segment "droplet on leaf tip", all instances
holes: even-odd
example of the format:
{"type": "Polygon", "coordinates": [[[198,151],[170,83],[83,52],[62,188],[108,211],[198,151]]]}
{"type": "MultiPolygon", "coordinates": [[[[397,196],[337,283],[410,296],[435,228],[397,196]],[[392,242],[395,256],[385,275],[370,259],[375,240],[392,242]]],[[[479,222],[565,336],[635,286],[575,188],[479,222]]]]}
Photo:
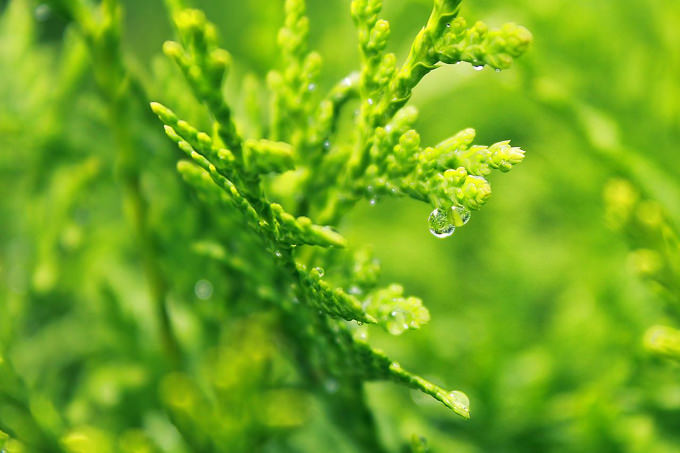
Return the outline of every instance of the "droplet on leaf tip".
{"type": "Polygon", "coordinates": [[[451,405],[463,410],[465,413],[469,413],[470,402],[468,396],[464,393],[460,391],[456,390],[452,391],[448,394],[448,399],[451,405]]]}
{"type": "Polygon", "coordinates": [[[471,214],[469,210],[462,206],[453,206],[451,209],[452,222],[455,227],[459,227],[464,225],[470,220],[471,214]]]}
{"type": "Polygon", "coordinates": [[[443,210],[436,208],[431,213],[428,218],[429,231],[436,237],[443,238],[451,236],[455,230],[455,225],[451,221],[448,214],[443,210]]]}

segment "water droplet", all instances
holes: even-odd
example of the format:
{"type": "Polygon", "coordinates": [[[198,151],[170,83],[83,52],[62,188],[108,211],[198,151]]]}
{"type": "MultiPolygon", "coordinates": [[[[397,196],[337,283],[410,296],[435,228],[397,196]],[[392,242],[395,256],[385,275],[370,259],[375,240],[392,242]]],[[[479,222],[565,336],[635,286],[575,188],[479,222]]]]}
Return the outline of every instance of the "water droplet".
{"type": "Polygon", "coordinates": [[[354,285],[353,285],[349,288],[348,293],[352,295],[357,295],[361,294],[362,291],[361,290],[358,286],[354,285]]]}
{"type": "Polygon", "coordinates": [[[337,392],[339,388],[339,384],[338,384],[337,380],[336,380],[332,378],[329,378],[324,381],[324,388],[326,392],[332,394],[337,392]]]}
{"type": "Polygon", "coordinates": [[[483,65],[479,65],[477,66],[473,66],[473,67],[476,71],[480,71],[483,70],[484,66],[483,65]]]}
{"type": "Polygon", "coordinates": [[[331,142],[329,140],[325,140],[323,143],[323,148],[326,150],[330,149],[331,145],[331,142]]]}
{"type": "Polygon", "coordinates": [[[470,402],[468,397],[465,393],[456,390],[449,393],[448,396],[449,402],[454,406],[461,409],[465,412],[469,412],[470,402]]]}
{"type": "Polygon", "coordinates": [[[406,322],[406,314],[401,310],[394,310],[389,315],[390,319],[386,323],[386,327],[389,333],[393,335],[399,335],[410,328],[406,322]]]}
{"type": "Polygon", "coordinates": [[[451,221],[445,211],[444,211],[437,208],[433,210],[428,218],[429,230],[435,236],[439,238],[444,238],[452,235],[455,230],[455,225],[451,221]]]}
{"type": "Polygon", "coordinates": [[[308,88],[307,86],[308,91],[314,91],[316,88],[316,84],[314,83],[309,83],[308,88]]]}
{"type": "Polygon", "coordinates": [[[321,267],[315,267],[314,270],[317,274],[319,277],[323,277],[325,274],[325,272],[323,268],[321,267]]]}
{"type": "Polygon", "coordinates": [[[367,341],[368,337],[368,333],[366,327],[364,326],[360,326],[360,327],[356,329],[353,333],[353,337],[355,340],[362,341],[367,341]]]}
{"type": "Polygon", "coordinates": [[[464,225],[470,220],[471,214],[469,210],[464,207],[460,206],[453,206],[451,209],[452,222],[455,227],[459,227],[464,225]]]}
{"type": "Polygon", "coordinates": [[[195,283],[194,290],[196,297],[202,300],[207,300],[212,296],[213,292],[213,284],[209,281],[204,279],[200,279],[195,283]]]}
{"type": "Polygon", "coordinates": [[[352,85],[352,81],[351,78],[347,77],[343,79],[342,84],[348,87],[350,87],[352,85]]]}
{"type": "Polygon", "coordinates": [[[277,258],[281,258],[282,257],[282,253],[278,250],[277,249],[274,253],[277,258]]]}
{"type": "Polygon", "coordinates": [[[367,101],[367,102],[369,105],[373,105],[374,104],[374,100],[372,98],[368,98],[367,101]]]}
{"type": "Polygon", "coordinates": [[[495,71],[495,72],[499,73],[497,72],[501,72],[501,69],[500,68],[496,68],[495,71]]]}
{"type": "Polygon", "coordinates": [[[375,205],[377,201],[375,198],[371,198],[369,201],[369,203],[371,206],[375,206],[375,205]]]}
{"type": "Polygon", "coordinates": [[[384,129],[387,133],[391,133],[393,129],[393,128],[392,124],[387,124],[384,129]]]}
{"type": "Polygon", "coordinates": [[[48,4],[40,4],[35,8],[34,12],[34,16],[36,20],[42,22],[47,20],[51,14],[52,10],[48,4]]]}
{"type": "Polygon", "coordinates": [[[451,26],[450,22],[449,24],[448,22],[446,25],[447,28],[450,28],[451,26]]]}

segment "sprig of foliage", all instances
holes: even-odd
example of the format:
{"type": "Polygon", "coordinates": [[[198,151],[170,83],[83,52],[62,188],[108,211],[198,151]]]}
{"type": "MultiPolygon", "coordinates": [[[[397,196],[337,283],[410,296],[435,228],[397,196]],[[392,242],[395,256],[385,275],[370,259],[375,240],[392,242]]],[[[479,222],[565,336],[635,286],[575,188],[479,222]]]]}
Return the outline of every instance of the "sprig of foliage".
{"type": "Polygon", "coordinates": [[[394,196],[408,196],[429,203],[447,213],[453,205],[478,210],[492,192],[485,178],[489,167],[506,170],[523,159],[524,153],[518,148],[510,148],[505,141],[489,148],[477,146],[469,147],[474,139],[474,130],[468,129],[434,147],[420,147],[420,135],[412,128],[418,116],[415,108],[405,106],[418,82],[441,63],[471,62],[475,64],[488,64],[499,69],[508,67],[512,57],[525,51],[532,37],[526,29],[512,25],[505,25],[503,34],[496,31],[489,32],[481,22],[468,30],[463,19],[458,17],[459,1],[436,1],[426,25],[416,36],[405,62],[398,67],[395,54],[385,52],[389,35],[389,22],[378,17],[383,3],[378,0],[352,1],[352,16],[358,28],[362,63],[358,85],[360,107],[353,146],[338,149],[336,159],[349,159],[349,166],[337,168],[333,175],[343,181],[343,186],[326,198],[321,218],[335,220],[359,197],[394,196]],[[454,44],[457,34],[477,36],[454,44]],[[470,58],[471,53],[487,60],[470,58]],[[461,50],[454,56],[453,48],[461,50]],[[503,60],[503,65],[491,63],[503,60]]]}
{"type": "Polygon", "coordinates": [[[394,335],[428,322],[429,314],[417,297],[403,298],[403,289],[398,284],[368,293],[365,302],[322,279],[324,272],[297,252],[296,245],[345,246],[344,239],[328,227],[314,225],[308,217],[296,217],[268,198],[261,187],[263,178],[297,168],[306,169],[298,183],[304,191],[298,206],[301,212],[311,212],[333,224],[358,197],[382,194],[406,195],[446,209],[456,205],[450,220],[460,227],[469,217],[465,209],[479,209],[491,192],[485,177],[493,168],[506,171],[524,158],[524,152],[502,141],[490,147],[471,146],[475,132],[469,128],[434,147],[421,148],[419,135],[412,127],[417,116],[414,107],[404,108],[414,86],[440,62],[453,63],[464,61],[503,69],[526,49],[531,35],[524,29],[511,24],[490,33],[481,22],[468,29],[458,15],[458,2],[437,1],[426,26],[417,36],[405,64],[397,69],[395,54],[385,53],[389,28],[388,22],[378,18],[381,1],[352,1],[352,14],[358,29],[363,64],[359,75],[345,78],[320,100],[316,94],[316,79],[321,67],[321,56],[307,49],[308,22],[302,0],[287,0],[285,7],[285,24],[278,36],[285,66],[283,72],[273,71],[267,76],[272,96],[268,139],[245,139],[238,133],[231,110],[221,96],[221,84],[231,57],[217,46],[215,30],[200,11],[175,8],[173,18],[180,40],[165,43],[164,50],[179,66],[196,96],[205,103],[214,118],[213,138],[190,125],[165,106],[152,102],[152,109],[164,124],[166,133],[193,162],[177,166],[187,182],[223,206],[234,206],[272,254],[289,270],[299,299],[322,316],[315,325],[323,330],[306,336],[312,345],[318,337],[329,336],[331,340],[314,353],[333,356],[345,366],[337,368],[351,370],[351,377],[359,381],[370,379],[391,379],[424,391],[465,417],[469,417],[467,398],[451,394],[417,376],[409,374],[378,351],[352,337],[349,326],[331,320],[337,318],[364,323],[379,323],[394,335]],[[337,124],[340,108],[353,96],[359,97],[360,107],[353,144],[338,144],[337,124]],[[342,185],[321,187],[318,181],[338,178],[342,185]]]}
{"type": "MultiPolygon", "coordinates": [[[[145,347],[152,335],[121,311],[122,299],[107,278],[97,282],[94,299],[114,328],[128,333],[130,338],[115,345],[114,359],[102,375],[82,371],[85,389],[103,380],[109,392],[93,403],[70,389],[57,407],[26,383],[0,355],[0,424],[0,442],[11,435],[7,451],[166,451],[159,430],[146,430],[143,412],[162,418],[159,424],[180,437],[172,451],[253,451],[267,439],[305,424],[307,399],[315,395],[328,407],[329,416],[356,444],[369,451],[384,451],[363,393],[365,381],[391,381],[427,394],[465,419],[470,417],[469,399],[463,392],[447,390],[406,370],[368,342],[368,326],[375,324],[394,336],[426,325],[431,315],[418,297],[407,296],[401,284],[379,285],[380,264],[364,249],[354,249],[338,231],[343,217],[360,200],[385,196],[408,197],[431,204],[430,229],[436,236],[447,236],[470,219],[470,210],[480,209],[492,192],[486,177],[494,170],[507,171],[524,158],[524,152],[505,141],[488,146],[474,145],[475,131],[468,128],[433,146],[423,146],[416,130],[417,110],[407,104],[417,83],[441,64],[467,63],[504,69],[527,49],[532,35],[513,23],[491,31],[481,22],[469,27],[459,15],[459,0],[436,0],[427,23],[417,35],[405,61],[398,66],[395,54],[387,52],[390,23],[380,18],[381,0],[353,0],[350,11],[358,31],[361,66],[322,94],[319,79],[323,57],[307,48],[309,25],[303,0],[286,0],[284,25],[278,36],[283,66],[267,74],[268,98],[259,99],[255,89],[248,92],[250,119],[237,118],[234,102],[225,100],[223,84],[232,62],[230,54],[218,46],[217,28],[201,12],[178,1],[166,1],[178,39],[164,43],[163,51],[179,69],[195,103],[205,105],[210,121],[180,119],[187,105],[171,105],[179,114],[159,102],[150,103],[166,134],[187,159],[176,162],[176,170],[202,203],[183,203],[180,195],[161,227],[143,176],[164,171],[162,165],[140,152],[146,137],[137,121],[145,115],[140,109],[148,100],[148,88],[127,63],[121,47],[121,6],[117,0],[105,0],[96,6],[84,0],[55,0],[49,5],[62,13],[75,31],[80,56],[87,55],[116,149],[116,182],[134,234],[149,293],[161,353],[145,347]],[[183,316],[171,309],[172,296],[181,296],[182,275],[191,273],[189,268],[173,269],[163,260],[169,243],[174,253],[212,265],[232,290],[209,309],[193,307],[183,316]],[[110,400],[126,394],[138,414],[117,413],[99,427],[90,414],[105,413],[110,400]],[[200,340],[192,341],[182,328],[182,319],[198,326],[200,340]],[[202,218],[206,226],[167,224],[185,214],[188,219],[202,218]],[[359,108],[351,124],[341,121],[344,110],[359,108]],[[261,116],[255,106],[267,100],[270,111],[261,116]]],[[[68,167],[66,183],[55,176],[55,191],[65,195],[52,206],[57,227],[45,235],[41,261],[33,275],[35,289],[47,294],[59,288],[52,254],[63,215],[88,184],[102,183],[100,160],[92,158],[68,167]]],[[[426,451],[425,441],[415,437],[408,446],[412,451],[426,451]]],[[[200,300],[208,292],[198,281],[193,291],[200,300]]],[[[72,359],[65,350],[65,369],[72,359]]]]}

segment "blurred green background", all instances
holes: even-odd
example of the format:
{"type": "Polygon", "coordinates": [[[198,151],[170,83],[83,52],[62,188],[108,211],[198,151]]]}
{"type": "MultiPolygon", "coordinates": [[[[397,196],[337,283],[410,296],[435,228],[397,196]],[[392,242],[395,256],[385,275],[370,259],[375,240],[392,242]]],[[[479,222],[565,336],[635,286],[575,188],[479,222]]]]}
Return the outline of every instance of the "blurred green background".
{"type": "MultiPolygon", "coordinates": [[[[463,390],[472,398],[472,420],[461,421],[435,402],[389,383],[368,384],[369,403],[376,415],[384,444],[396,452],[401,441],[416,432],[426,437],[435,452],[680,452],[680,367],[648,356],[642,347],[643,332],[654,323],[671,323],[663,301],[634,274],[624,238],[606,228],[602,190],[611,177],[632,172],[644,180],[649,174],[617,164],[618,149],[625,150],[646,168],[658,169],[677,188],[680,184],[680,3],[671,1],[547,0],[469,0],[463,3],[462,16],[497,26],[509,20],[525,25],[535,35],[532,50],[508,71],[477,70],[462,64],[436,70],[415,90],[412,103],[421,111],[417,126],[425,144],[434,144],[465,127],[475,127],[479,144],[508,139],[528,152],[524,162],[507,175],[493,176],[491,202],[448,240],[436,239],[427,232],[428,206],[404,199],[381,199],[373,206],[363,201],[339,228],[354,245],[371,244],[383,267],[383,283],[401,282],[409,293],[422,297],[433,318],[426,328],[397,337],[372,331],[372,342],[404,365],[438,384],[463,390]]],[[[35,29],[36,43],[23,42],[16,17],[9,24],[9,11],[23,1],[0,1],[5,14],[0,45],[0,320],[4,352],[28,383],[65,399],[82,396],[66,408],[69,419],[84,421],[107,413],[107,408],[124,406],[121,417],[144,418],[135,412],[135,380],[145,379],[133,361],[145,352],[124,349],[117,337],[130,317],[143,325],[137,335],[152,341],[146,294],[116,188],[112,139],[103,103],[86,68],[67,92],[55,91],[55,82],[71,76],[57,69],[65,53],[63,16],[32,3],[28,20],[35,29]],[[127,377],[107,380],[106,369],[128,363],[127,377]],[[123,300],[123,314],[110,314],[107,298],[123,300]],[[115,342],[115,362],[107,350],[115,342]],[[87,356],[85,366],[73,359],[87,356]]],[[[159,232],[164,266],[173,268],[173,314],[186,342],[196,348],[192,310],[207,316],[218,310],[191,292],[196,282],[216,273],[178,244],[189,239],[206,215],[204,210],[184,208],[195,201],[174,175],[175,152],[151,120],[138,131],[149,164],[142,180],[150,201],[150,217],[159,232]],[[169,263],[185,263],[183,274],[169,263]]],[[[222,46],[234,55],[234,68],[227,83],[227,95],[239,99],[244,74],[253,73],[262,78],[277,61],[276,32],[282,20],[282,2],[272,0],[224,1],[196,1],[220,30],[222,46]]],[[[159,48],[172,34],[161,0],[125,1],[124,57],[143,81],[151,99],[184,107],[182,113],[199,122],[205,120],[159,48]]],[[[348,0],[308,0],[312,44],[326,59],[320,90],[328,87],[359,65],[348,0]]],[[[391,48],[401,59],[432,7],[429,0],[385,0],[383,16],[392,23],[391,48]]],[[[281,446],[274,442],[261,447],[267,451],[354,451],[325,418],[312,416],[281,446]]],[[[228,298],[230,289],[211,279],[211,301],[228,298]]],[[[148,417],[138,423],[162,432],[162,422],[148,417]]]]}

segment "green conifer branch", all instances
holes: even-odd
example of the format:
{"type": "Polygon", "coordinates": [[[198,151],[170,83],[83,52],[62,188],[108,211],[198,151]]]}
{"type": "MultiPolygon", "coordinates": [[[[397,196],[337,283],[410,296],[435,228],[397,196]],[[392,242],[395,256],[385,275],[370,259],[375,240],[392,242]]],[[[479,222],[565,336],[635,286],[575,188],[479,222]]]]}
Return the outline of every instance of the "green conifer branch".
{"type": "MultiPolygon", "coordinates": [[[[456,22],[457,36],[448,31],[458,12],[458,2],[436,1],[428,24],[418,35],[405,64],[397,69],[395,55],[385,52],[390,25],[378,17],[382,4],[379,0],[352,1],[352,15],[358,29],[362,63],[361,70],[343,79],[324,96],[316,97],[316,79],[322,62],[319,55],[307,49],[308,21],[303,0],[286,0],[284,24],[278,35],[284,66],[282,71],[270,71],[267,82],[272,94],[268,137],[244,139],[238,134],[231,110],[222,96],[221,86],[228,59],[223,51],[217,52],[215,29],[198,10],[172,10],[181,43],[167,42],[164,51],[178,64],[197,98],[206,104],[216,120],[218,137],[212,139],[156,102],[150,106],[164,124],[166,133],[194,163],[180,162],[177,170],[211,202],[235,206],[251,230],[263,240],[274,259],[282,264],[294,280],[294,298],[310,309],[306,324],[288,330],[307,346],[307,352],[297,355],[310,380],[318,381],[333,376],[356,382],[349,393],[356,392],[363,380],[391,380],[427,393],[463,417],[469,417],[468,399],[461,392],[449,392],[403,369],[360,338],[354,338],[349,327],[332,318],[371,324],[377,323],[393,334],[420,327],[429,320],[429,313],[417,297],[405,297],[399,284],[375,290],[377,270],[361,256],[351,280],[360,285],[348,292],[323,280],[323,271],[311,265],[315,254],[299,255],[293,247],[301,244],[344,247],[345,240],[327,227],[315,226],[310,218],[287,213],[281,204],[269,201],[261,186],[263,174],[279,173],[302,167],[308,170],[297,183],[304,194],[296,209],[302,214],[311,213],[333,225],[357,199],[385,194],[409,196],[443,208],[458,206],[450,217],[456,226],[462,226],[470,216],[466,209],[479,209],[491,192],[485,177],[495,168],[505,172],[524,158],[523,151],[502,141],[489,147],[473,145],[474,131],[469,128],[433,147],[421,148],[419,134],[412,128],[418,115],[413,107],[402,108],[416,83],[439,62],[453,62],[452,48],[461,49],[460,60],[507,66],[505,55],[519,56],[531,37],[520,28],[505,27],[502,32],[485,32],[479,24],[467,30],[461,21],[456,22]],[[361,101],[353,147],[333,145],[341,109],[355,96],[361,101]],[[343,185],[329,190],[318,178],[339,177],[343,185]],[[351,156],[348,166],[341,162],[351,156]]],[[[280,307],[290,314],[299,310],[283,300],[280,307]]],[[[230,266],[240,273],[244,268],[230,266]]]]}
{"type": "Polygon", "coordinates": [[[403,369],[400,365],[389,358],[381,351],[372,347],[363,339],[354,337],[349,328],[329,319],[326,323],[319,324],[321,333],[326,337],[326,343],[321,346],[330,349],[326,354],[326,365],[328,372],[331,376],[340,377],[347,376],[358,380],[379,381],[386,380],[398,383],[420,391],[433,397],[462,417],[469,418],[469,403],[466,396],[460,392],[448,392],[442,388],[422,378],[403,369]]]}
{"type": "MultiPolygon", "coordinates": [[[[457,149],[457,139],[445,142],[434,148],[420,149],[418,133],[408,131],[415,121],[415,109],[407,109],[404,115],[399,113],[410,98],[413,87],[429,72],[442,63],[470,62],[477,65],[488,65],[500,70],[508,67],[512,59],[525,52],[531,40],[531,34],[522,27],[509,24],[498,30],[489,31],[481,22],[468,29],[463,18],[457,18],[460,1],[437,1],[425,27],[416,36],[407,59],[401,67],[397,68],[395,56],[385,51],[389,34],[389,23],[378,18],[382,5],[382,0],[354,0],[352,4],[352,16],[357,26],[362,62],[359,84],[361,104],[357,122],[357,132],[350,162],[342,177],[344,188],[326,197],[326,205],[320,213],[324,223],[335,223],[360,196],[375,198],[377,189],[378,195],[403,194],[448,209],[454,204],[477,210],[490,194],[490,186],[480,177],[491,167],[505,171],[522,160],[524,153],[518,148],[509,147],[508,142],[500,142],[488,148],[476,146],[468,150],[468,143],[457,149]],[[435,168],[429,161],[439,159],[441,171],[458,168],[478,177],[467,180],[448,177],[431,171],[435,168]],[[400,181],[390,181],[385,169],[405,175],[408,169],[419,167],[413,177],[400,181]]],[[[460,134],[470,135],[469,129],[460,134]]]]}
{"type": "MultiPolygon", "coordinates": [[[[382,451],[364,395],[363,382],[374,380],[392,381],[432,396],[464,418],[470,417],[467,399],[461,392],[450,392],[406,370],[367,342],[367,325],[377,324],[394,335],[423,326],[431,316],[419,298],[406,295],[401,285],[378,286],[379,266],[366,254],[340,251],[349,246],[343,236],[324,224],[334,226],[358,199],[380,196],[408,196],[452,211],[434,219],[442,224],[464,225],[471,209],[479,209],[491,192],[485,177],[494,169],[507,171],[525,155],[506,141],[488,147],[473,145],[474,131],[467,129],[435,146],[423,146],[414,127],[418,112],[406,104],[416,83],[439,64],[463,61],[503,68],[524,51],[530,36],[519,27],[489,31],[479,24],[469,28],[457,18],[459,1],[436,1],[429,21],[417,36],[405,63],[398,65],[394,54],[386,51],[391,27],[380,15],[381,0],[353,0],[350,10],[358,30],[361,66],[323,94],[317,86],[323,58],[308,48],[309,23],[303,0],[286,0],[284,24],[278,37],[284,67],[267,75],[271,109],[268,123],[240,130],[231,102],[226,101],[222,87],[232,57],[218,46],[217,31],[200,10],[186,8],[183,1],[166,0],[178,38],[165,43],[162,51],[176,63],[196,100],[205,105],[211,117],[214,134],[206,134],[159,103],[150,104],[168,136],[188,158],[177,163],[177,170],[203,201],[217,208],[203,213],[234,228],[233,244],[209,227],[196,234],[214,234],[218,243],[202,236],[190,248],[219,262],[236,288],[252,297],[252,313],[266,306],[286,344],[293,351],[302,386],[311,387],[331,408],[356,409],[358,417],[337,422],[362,446],[372,451],[382,451]],[[349,132],[343,129],[342,112],[356,100],[360,109],[349,132]],[[300,197],[292,201],[277,192],[276,182],[288,178],[300,197]],[[253,246],[244,252],[238,245],[241,240],[253,246]],[[319,265],[329,268],[328,278],[319,265]]],[[[117,172],[125,192],[125,203],[136,231],[165,349],[177,367],[160,382],[160,399],[188,446],[197,451],[211,451],[230,439],[220,407],[230,401],[219,381],[199,382],[183,364],[166,305],[170,285],[162,271],[140,178],[145,169],[133,130],[134,97],[147,100],[143,88],[124,61],[120,45],[122,9],[116,0],[104,0],[97,8],[82,0],[55,1],[77,26],[93,61],[95,79],[106,103],[117,150],[117,172]]],[[[93,426],[57,429],[53,438],[62,438],[58,448],[68,451],[115,450],[117,444],[107,432],[93,426]]],[[[248,116],[259,124],[253,81],[246,94],[248,116]]],[[[253,383],[258,390],[268,381],[253,383]]]]}

